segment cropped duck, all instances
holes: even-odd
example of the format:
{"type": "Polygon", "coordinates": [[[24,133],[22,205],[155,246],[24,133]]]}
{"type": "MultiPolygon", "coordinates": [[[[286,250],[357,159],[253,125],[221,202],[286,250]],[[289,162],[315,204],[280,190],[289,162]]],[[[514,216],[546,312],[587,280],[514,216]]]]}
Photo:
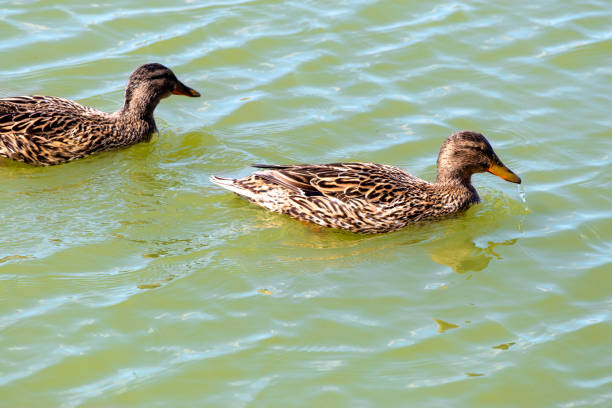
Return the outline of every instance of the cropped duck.
{"type": "Polygon", "coordinates": [[[124,105],[119,111],[109,114],[63,98],[47,96],[25,96],[4,98],[0,98],[0,157],[16,160],[35,165],[44,166],[54,165],[84,157],[96,152],[118,148],[149,140],[156,129],[153,113],[160,100],[173,94],[194,97],[201,96],[198,92],[182,83],[169,68],[157,63],[151,63],[140,66],[131,74],[126,88],[124,105]]]}
{"type": "Polygon", "coordinates": [[[397,167],[371,163],[338,163],[315,165],[253,165],[263,170],[254,172],[250,177],[236,179],[211,176],[212,182],[237,194],[256,204],[276,212],[286,214],[294,218],[328,227],[337,228],[359,233],[378,233],[394,231],[419,221],[437,219],[462,212],[481,200],[471,182],[471,177],[474,173],[489,172],[507,181],[521,184],[521,179],[503,164],[483,134],[471,131],[460,131],[449,136],[442,145],[437,162],[437,178],[434,184],[418,178],[397,167]]]}

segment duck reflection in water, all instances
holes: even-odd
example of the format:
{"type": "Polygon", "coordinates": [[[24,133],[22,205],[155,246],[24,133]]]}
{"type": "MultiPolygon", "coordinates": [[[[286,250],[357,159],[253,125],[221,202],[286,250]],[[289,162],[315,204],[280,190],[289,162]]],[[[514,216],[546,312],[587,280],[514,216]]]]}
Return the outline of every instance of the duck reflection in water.
{"type": "Polygon", "coordinates": [[[500,242],[489,241],[486,248],[481,248],[474,243],[471,237],[464,237],[460,238],[454,234],[451,236],[447,236],[435,242],[434,246],[428,249],[429,256],[436,263],[450,267],[456,273],[477,272],[485,269],[493,257],[499,260],[503,259],[499,254],[495,252],[495,247],[500,246],[510,246],[516,243],[518,239],[512,239],[500,242]]]}

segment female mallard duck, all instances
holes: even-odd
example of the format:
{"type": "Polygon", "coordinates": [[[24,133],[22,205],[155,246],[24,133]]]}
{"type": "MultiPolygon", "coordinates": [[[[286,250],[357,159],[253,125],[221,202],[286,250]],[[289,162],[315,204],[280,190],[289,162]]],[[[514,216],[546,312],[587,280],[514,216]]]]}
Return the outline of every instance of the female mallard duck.
{"type": "Polygon", "coordinates": [[[267,209],[327,227],[338,228],[360,233],[379,233],[397,230],[417,221],[436,219],[464,211],[472,204],[479,202],[479,197],[471,182],[472,173],[489,172],[507,181],[521,184],[521,179],[502,163],[483,134],[470,131],[460,131],[449,136],[443,144],[438,157],[437,179],[435,183],[424,181],[396,167],[371,163],[339,163],[316,165],[253,165],[266,170],[254,172],[250,177],[235,179],[212,176],[211,181],[267,209]]]}
{"type": "Polygon", "coordinates": [[[131,75],[126,88],[124,106],[118,111],[111,114],[87,107],[63,98],[46,96],[28,96],[0,98],[0,156],[36,165],[45,166],[59,164],[105,150],[109,150],[149,140],[156,129],[153,112],[160,100],[172,94],[199,97],[199,93],[180,82],[169,68],[155,62],[138,67],[131,75]]]}

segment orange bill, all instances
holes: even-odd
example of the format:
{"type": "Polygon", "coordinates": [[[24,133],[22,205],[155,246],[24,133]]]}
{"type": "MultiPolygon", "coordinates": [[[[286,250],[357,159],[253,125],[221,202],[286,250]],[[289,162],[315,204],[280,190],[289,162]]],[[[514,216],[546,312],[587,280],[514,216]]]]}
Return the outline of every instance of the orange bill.
{"type": "Polygon", "coordinates": [[[500,162],[497,164],[492,164],[487,170],[488,172],[497,176],[504,180],[511,182],[520,184],[522,180],[518,176],[500,162]]]}
{"type": "Polygon", "coordinates": [[[172,94],[178,95],[182,95],[192,97],[199,97],[200,93],[191,88],[188,87],[178,80],[177,83],[173,91],[172,90],[172,94]]]}

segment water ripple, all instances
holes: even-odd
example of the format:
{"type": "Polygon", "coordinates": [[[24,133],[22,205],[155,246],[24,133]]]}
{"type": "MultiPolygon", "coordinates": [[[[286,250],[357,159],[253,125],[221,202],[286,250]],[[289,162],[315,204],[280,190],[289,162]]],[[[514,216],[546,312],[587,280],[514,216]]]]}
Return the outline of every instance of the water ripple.
{"type": "Polygon", "coordinates": [[[155,110],[159,133],[152,142],[45,170],[1,161],[0,318],[0,382],[4,402],[12,406],[142,406],[245,405],[401,406],[407,399],[419,406],[493,406],[502,399],[515,406],[583,406],[609,403],[609,366],[601,339],[610,338],[611,199],[610,158],[610,9],[604,1],[524,4],[473,1],[402,4],[388,0],[343,2],[239,0],[173,3],[151,0],[143,4],[105,3],[82,5],[44,1],[9,4],[0,11],[1,95],[51,94],[72,98],[109,111],[119,108],[129,72],[144,62],[158,61],[172,67],[181,79],[204,94],[198,99],[171,97],[155,110]],[[437,153],[444,138],[462,128],[484,131],[502,160],[524,178],[525,204],[513,186],[486,174],[473,177],[483,201],[462,216],[385,235],[368,237],[310,227],[243,202],[211,185],[209,174],[247,175],[253,162],[283,163],[361,160],[396,164],[432,181],[437,153]]]}

